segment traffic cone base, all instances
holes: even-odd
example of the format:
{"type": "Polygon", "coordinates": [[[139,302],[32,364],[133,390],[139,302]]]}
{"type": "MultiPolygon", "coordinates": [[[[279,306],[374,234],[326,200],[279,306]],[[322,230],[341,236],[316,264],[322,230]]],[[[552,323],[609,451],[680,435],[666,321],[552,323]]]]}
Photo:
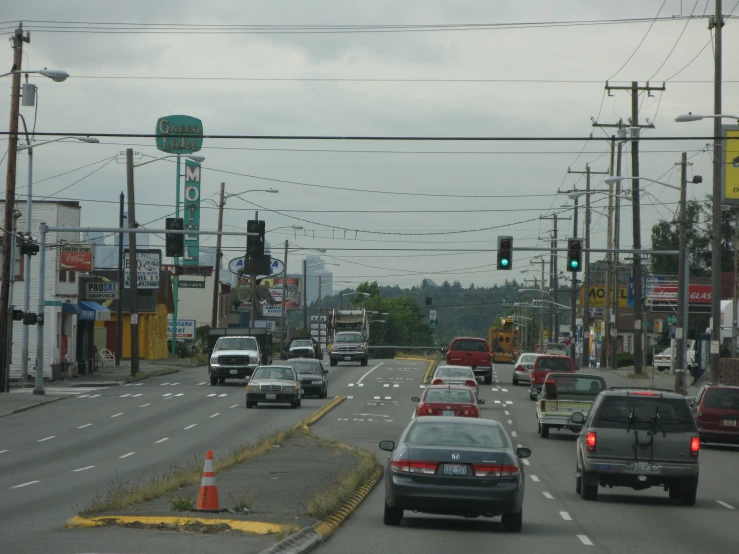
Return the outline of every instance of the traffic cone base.
{"type": "Polygon", "coordinates": [[[206,456],[205,462],[197,504],[197,511],[214,512],[221,512],[219,503],[218,490],[216,483],[213,456],[212,450],[208,450],[206,456]]]}

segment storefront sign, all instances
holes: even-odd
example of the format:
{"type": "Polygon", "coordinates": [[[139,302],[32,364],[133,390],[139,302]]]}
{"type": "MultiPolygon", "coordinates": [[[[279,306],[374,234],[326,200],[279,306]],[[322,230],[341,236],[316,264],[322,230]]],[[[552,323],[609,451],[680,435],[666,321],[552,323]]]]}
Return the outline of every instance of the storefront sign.
{"type": "Polygon", "coordinates": [[[723,157],[724,163],[721,164],[722,170],[722,204],[729,204],[734,205],[739,204],[739,126],[735,125],[724,125],[722,128],[725,140],[721,142],[723,146],[723,157]]]}
{"type": "Polygon", "coordinates": [[[178,283],[178,288],[198,289],[202,289],[206,288],[205,281],[188,281],[180,279],[178,283]]]}
{"type": "Polygon", "coordinates": [[[263,317],[282,317],[282,306],[277,306],[263,305],[262,307],[263,317]]]}
{"type": "MultiPolygon", "coordinates": [[[[137,250],[137,287],[140,289],[159,289],[160,285],[159,281],[161,264],[161,250],[137,250]]],[[[130,268],[129,249],[124,249],[124,288],[130,288],[130,268]]]]}
{"type": "Polygon", "coordinates": [[[80,243],[76,244],[67,244],[61,246],[60,255],[60,270],[71,270],[85,272],[89,272],[93,270],[94,248],[94,243],[80,243]]]}
{"type": "Polygon", "coordinates": [[[85,294],[84,298],[88,300],[113,300],[119,298],[119,291],[118,282],[87,281],[85,284],[84,294],[85,294]]]}
{"type": "Polygon", "coordinates": [[[156,125],[156,147],[161,151],[173,154],[190,154],[198,151],[202,148],[203,136],[203,128],[201,120],[190,116],[182,115],[172,115],[159,118],[156,125]]]}
{"type": "MultiPolygon", "coordinates": [[[[188,159],[185,164],[184,212],[184,229],[187,231],[199,231],[200,227],[200,202],[201,180],[201,165],[188,159]]],[[[183,259],[183,265],[198,265],[199,261],[199,234],[186,234],[184,237],[184,249],[185,255],[183,259]]]]}
{"type": "MultiPolygon", "coordinates": [[[[606,287],[603,285],[590,285],[589,290],[589,304],[590,308],[605,308],[605,297],[606,287]]],[[[628,288],[625,286],[619,286],[618,303],[619,307],[627,307],[628,301],[628,288]]],[[[581,287],[580,296],[580,304],[584,305],[583,293],[586,287],[581,287]]],[[[613,305],[613,287],[611,287],[611,305],[613,305]]]]}
{"type": "MultiPolygon", "coordinates": [[[[196,335],[196,320],[177,320],[177,339],[186,340],[194,340],[196,335]]],[[[173,324],[172,320],[168,320],[168,339],[172,339],[172,334],[173,324]]]]}

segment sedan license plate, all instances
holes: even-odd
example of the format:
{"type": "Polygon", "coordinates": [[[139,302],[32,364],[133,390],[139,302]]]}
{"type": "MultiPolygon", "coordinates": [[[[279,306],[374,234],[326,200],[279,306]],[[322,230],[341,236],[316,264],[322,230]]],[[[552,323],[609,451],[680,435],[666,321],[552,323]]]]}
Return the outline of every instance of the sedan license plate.
{"type": "Polygon", "coordinates": [[[633,463],[633,471],[637,472],[641,472],[645,473],[652,472],[652,464],[650,463],[642,463],[637,462],[633,463]]]}
{"type": "Polygon", "coordinates": [[[266,394],[266,400],[276,400],[276,394],[266,394]]]}
{"type": "Polygon", "coordinates": [[[345,361],[351,361],[352,357],[351,359],[351,356],[345,356],[345,361]]]}
{"type": "Polygon", "coordinates": [[[723,425],[729,427],[736,427],[736,420],[732,419],[726,419],[724,420],[723,421],[723,425]]]}
{"type": "Polygon", "coordinates": [[[467,466],[464,464],[444,464],[444,475],[455,476],[467,476],[467,466]]]}
{"type": "Polygon", "coordinates": [[[444,410],[443,412],[443,416],[454,416],[455,414],[454,410],[444,410]]]}
{"type": "Polygon", "coordinates": [[[230,370],[230,374],[235,375],[239,374],[238,373],[238,370],[230,370]]]}

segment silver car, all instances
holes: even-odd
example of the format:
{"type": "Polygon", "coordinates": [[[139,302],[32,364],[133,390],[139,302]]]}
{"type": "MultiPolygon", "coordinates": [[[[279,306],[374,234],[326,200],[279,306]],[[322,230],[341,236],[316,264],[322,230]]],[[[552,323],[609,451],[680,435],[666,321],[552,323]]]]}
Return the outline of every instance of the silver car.
{"type": "Polygon", "coordinates": [[[438,366],[431,380],[431,384],[438,385],[456,385],[468,387],[474,391],[475,395],[479,398],[479,385],[475,374],[471,367],[461,366],[438,366]]]}
{"type": "Polygon", "coordinates": [[[272,366],[258,366],[254,372],[246,388],[246,409],[256,407],[258,403],[289,404],[293,409],[301,406],[302,387],[297,374],[291,366],[272,366]]]}
{"type": "Polygon", "coordinates": [[[531,374],[536,358],[541,354],[533,353],[524,353],[519,356],[519,359],[515,362],[512,380],[513,385],[518,385],[522,383],[529,384],[531,383],[531,374]]]}

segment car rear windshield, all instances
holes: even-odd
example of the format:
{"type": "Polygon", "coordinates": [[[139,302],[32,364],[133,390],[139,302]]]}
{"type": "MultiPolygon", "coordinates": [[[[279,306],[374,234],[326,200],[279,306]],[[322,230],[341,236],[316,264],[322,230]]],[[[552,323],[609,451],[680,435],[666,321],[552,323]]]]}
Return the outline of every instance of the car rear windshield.
{"type": "Polygon", "coordinates": [[[536,365],[536,370],[564,371],[568,372],[572,370],[569,358],[552,358],[542,357],[537,360],[536,365]]]}
{"type": "Polygon", "coordinates": [[[474,377],[474,374],[471,369],[465,368],[457,368],[447,367],[445,368],[439,368],[436,374],[436,377],[441,378],[467,378],[474,377]]]}
{"type": "Polygon", "coordinates": [[[705,392],[704,406],[705,408],[716,409],[739,410],[739,389],[728,389],[710,388],[705,392]]]}
{"type": "Polygon", "coordinates": [[[263,380],[267,379],[284,380],[292,381],[294,378],[293,370],[289,367],[265,366],[261,366],[256,369],[252,377],[252,380],[263,380]]]}
{"type": "Polygon", "coordinates": [[[227,338],[220,338],[216,343],[214,349],[215,351],[226,350],[257,350],[257,342],[255,338],[251,337],[231,337],[227,338]]]}
{"type": "Polygon", "coordinates": [[[467,339],[453,341],[450,350],[460,351],[475,352],[488,352],[488,348],[485,342],[481,340],[467,339]]]}
{"type": "Polygon", "coordinates": [[[605,389],[603,380],[596,377],[574,375],[552,375],[550,378],[555,382],[558,394],[593,396],[598,394],[605,389]]]}
{"type": "Polygon", "coordinates": [[[321,373],[321,369],[318,363],[313,362],[301,361],[296,361],[289,364],[290,366],[294,368],[297,373],[302,374],[317,374],[321,373]]]}
{"type": "Polygon", "coordinates": [[[640,430],[644,429],[645,425],[654,423],[657,432],[686,432],[695,431],[695,425],[687,402],[683,399],[678,399],[629,395],[627,396],[610,396],[604,399],[594,419],[593,426],[611,429],[632,429],[637,425],[640,430]]]}
{"type": "Polygon", "coordinates": [[[537,355],[525,355],[521,357],[521,359],[520,363],[523,364],[533,364],[537,357],[537,355]]]}
{"type": "Polygon", "coordinates": [[[292,342],[291,347],[302,347],[311,348],[314,346],[313,345],[312,341],[308,340],[296,340],[292,342]]]}
{"type": "Polygon", "coordinates": [[[473,403],[472,395],[469,390],[441,389],[429,389],[426,395],[425,400],[426,403],[460,403],[469,404],[473,403]]]}
{"type": "Polygon", "coordinates": [[[470,425],[461,421],[449,422],[423,422],[419,420],[413,425],[406,438],[406,442],[410,444],[430,446],[466,447],[479,448],[502,448],[510,446],[508,441],[499,427],[490,425],[470,425]]]}
{"type": "Polygon", "coordinates": [[[347,334],[337,334],[335,340],[336,343],[349,342],[362,342],[363,340],[362,335],[358,333],[349,333],[347,334]]]}

